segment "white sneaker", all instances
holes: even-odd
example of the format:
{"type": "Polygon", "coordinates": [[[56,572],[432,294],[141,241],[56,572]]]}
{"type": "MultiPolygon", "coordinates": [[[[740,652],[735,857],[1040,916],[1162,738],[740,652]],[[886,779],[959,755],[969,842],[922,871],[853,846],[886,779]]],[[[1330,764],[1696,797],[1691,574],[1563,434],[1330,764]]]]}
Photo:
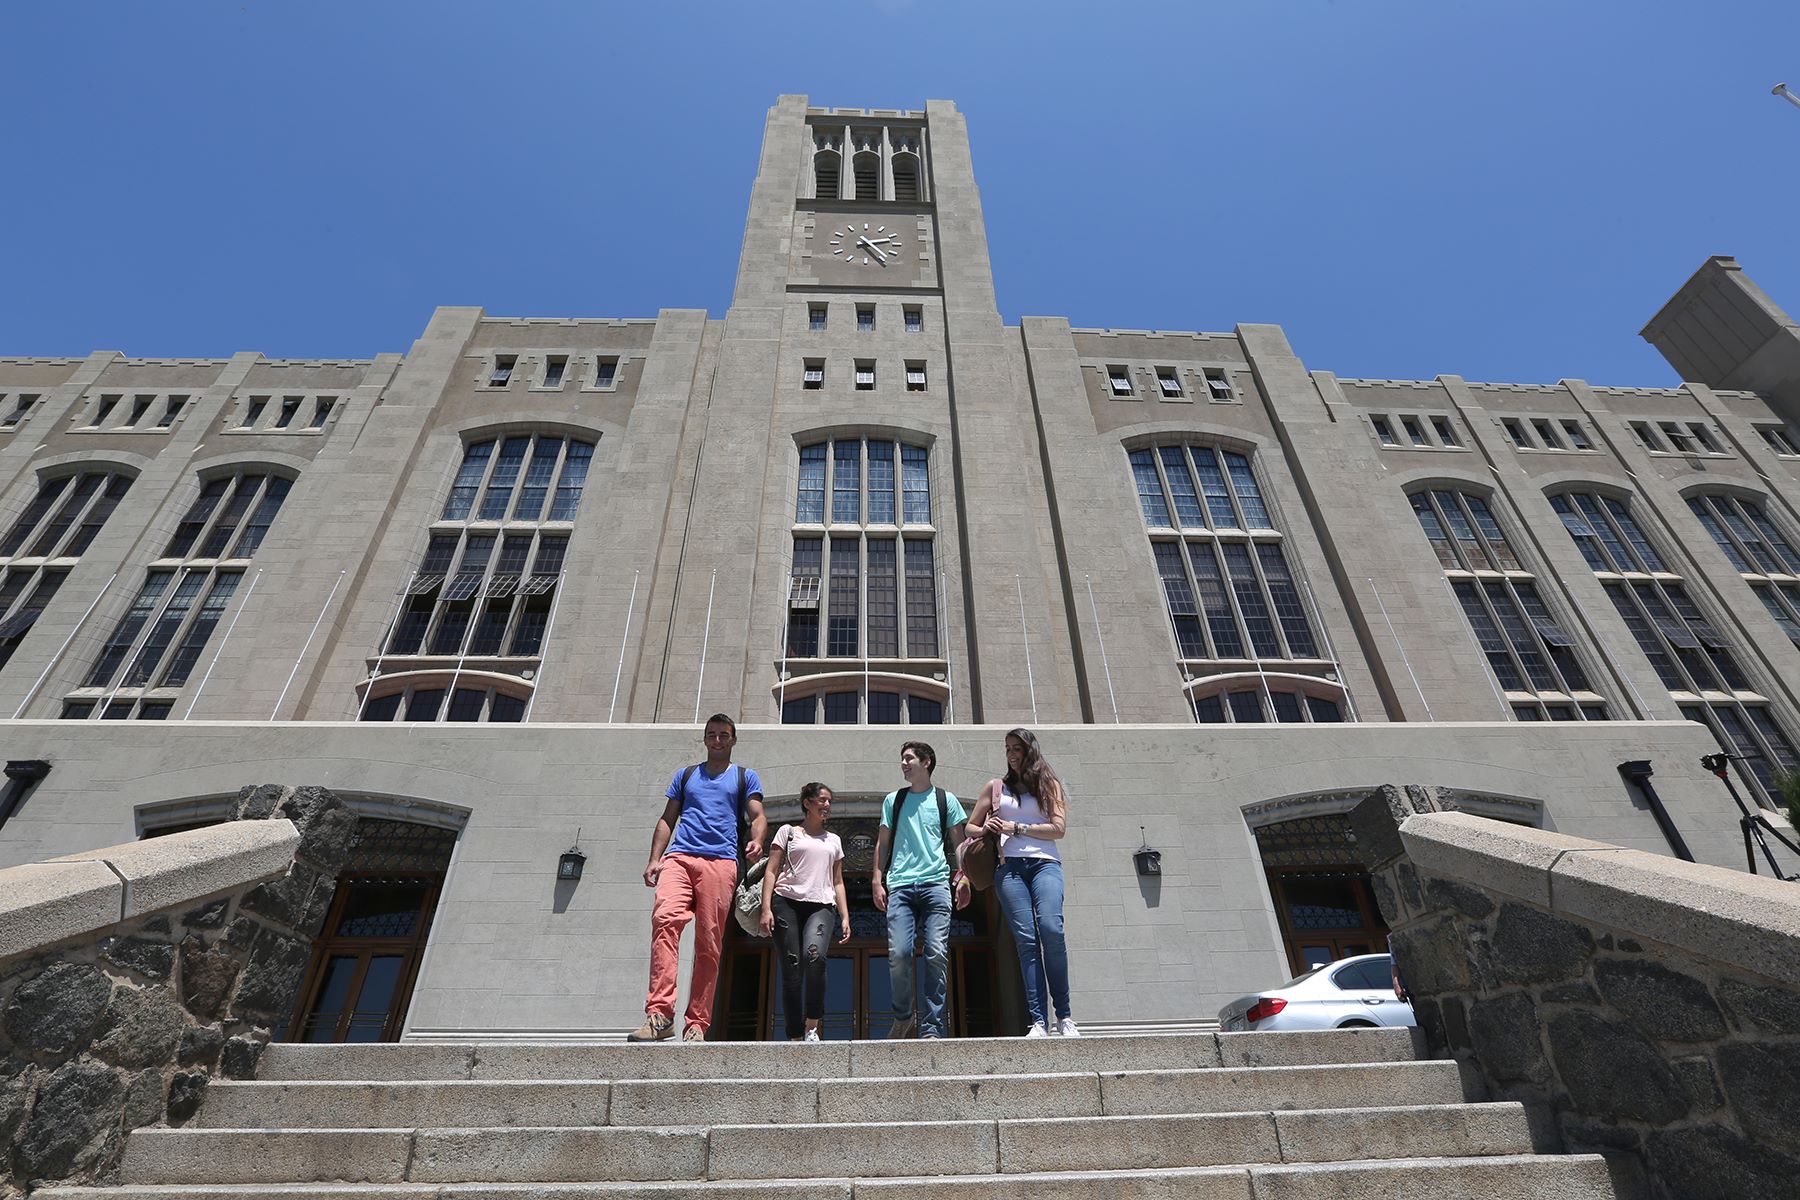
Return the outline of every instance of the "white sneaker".
{"type": "Polygon", "coordinates": [[[1044,1038],[1050,1036],[1043,1021],[1032,1022],[1032,1024],[1024,1036],[1029,1039],[1044,1038]]]}
{"type": "Polygon", "coordinates": [[[815,1029],[806,1029],[803,1040],[809,1043],[817,1043],[821,1041],[818,1031],[815,1029]]]}
{"type": "Polygon", "coordinates": [[[1059,1020],[1057,1032],[1061,1037],[1081,1037],[1080,1032],[1072,1017],[1064,1017],[1059,1020]]]}

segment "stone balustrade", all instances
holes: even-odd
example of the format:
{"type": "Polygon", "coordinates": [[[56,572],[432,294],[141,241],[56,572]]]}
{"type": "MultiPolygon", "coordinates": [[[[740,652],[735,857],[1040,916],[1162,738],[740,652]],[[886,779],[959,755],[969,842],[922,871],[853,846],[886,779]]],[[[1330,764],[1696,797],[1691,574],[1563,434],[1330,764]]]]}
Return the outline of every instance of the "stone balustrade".
{"type": "Polygon", "coordinates": [[[1438,812],[1431,789],[1387,787],[1358,807],[1351,820],[1384,915],[1394,932],[1390,943],[1430,1047],[1473,1068],[1493,1097],[1523,1101],[1567,1151],[1607,1153],[1620,1196],[1662,1200],[1792,1195],[1800,1170],[1800,889],[1791,883],[1452,812],[1438,812]]]}
{"type": "Polygon", "coordinates": [[[354,841],[356,817],[323,788],[244,788],[225,823],[0,871],[0,1200],[10,1200],[43,1180],[86,1182],[104,1178],[115,1168],[128,1131],[161,1122],[179,1125],[195,1114],[210,1077],[249,1078],[266,1043],[291,1017],[316,935],[354,841]]]}

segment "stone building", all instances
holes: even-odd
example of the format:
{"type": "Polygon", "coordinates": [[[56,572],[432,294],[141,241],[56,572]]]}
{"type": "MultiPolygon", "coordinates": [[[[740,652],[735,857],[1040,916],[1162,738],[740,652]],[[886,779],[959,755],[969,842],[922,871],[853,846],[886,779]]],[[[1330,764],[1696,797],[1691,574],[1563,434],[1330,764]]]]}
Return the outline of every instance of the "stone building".
{"type": "MultiPolygon", "coordinates": [[[[886,947],[866,894],[874,812],[907,735],[938,747],[940,783],[969,796],[1000,766],[1004,730],[1033,726],[1075,797],[1066,849],[1076,1014],[1090,1027],[1153,1027],[1209,1018],[1223,1000],[1383,938],[1344,814],[1380,784],[1430,786],[1449,807],[1715,864],[1743,864],[1739,810],[1698,759],[1723,744],[1746,802],[1764,805],[1800,742],[1800,330],[1727,259],[1709,260],[1643,332],[1691,383],[1665,389],[1346,379],[1307,366],[1276,325],[1206,332],[1074,329],[1062,318],[1000,318],[964,118],[947,102],[916,111],[823,109],[786,95],[770,110],[729,311],[670,308],[648,318],[521,320],[441,307],[408,351],[365,360],[0,358],[0,707],[10,783],[0,795],[0,867],[216,821],[251,783],[321,784],[357,808],[363,829],[285,1037],[319,1039],[594,1036],[635,1026],[641,1011],[649,906],[638,872],[669,775],[700,756],[698,720],[731,712],[779,817],[810,778],[833,784],[852,865],[857,937],[833,961],[834,1037],[883,1027],[886,947]],[[558,857],[578,845],[583,878],[558,881],[558,857]],[[1138,875],[1134,851],[1157,849],[1161,873],[1138,875]]],[[[966,1035],[1017,1030],[1021,1012],[1009,941],[988,898],[954,928],[954,1027],[966,1035]]],[[[776,1001],[767,943],[733,935],[714,1036],[769,1037],[776,1001]]]]}

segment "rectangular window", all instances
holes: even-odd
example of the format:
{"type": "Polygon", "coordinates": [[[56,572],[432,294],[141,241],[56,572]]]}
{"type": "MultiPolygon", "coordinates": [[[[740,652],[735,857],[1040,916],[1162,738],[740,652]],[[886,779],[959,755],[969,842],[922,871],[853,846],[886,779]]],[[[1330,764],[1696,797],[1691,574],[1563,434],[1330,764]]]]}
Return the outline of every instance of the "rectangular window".
{"type": "Polygon", "coordinates": [[[596,360],[595,387],[603,389],[614,388],[617,377],[618,363],[617,357],[603,357],[596,360]]]}
{"type": "Polygon", "coordinates": [[[1226,464],[1237,503],[1244,517],[1245,527],[1251,529],[1271,530],[1275,527],[1269,516],[1253,471],[1246,456],[1232,451],[1222,451],[1222,456],[1226,464]]]}
{"type": "Polygon", "coordinates": [[[1655,432],[1648,422],[1640,421],[1630,422],[1630,428],[1636,438],[1645,449],[1654,452],[1665,452],[1666,450],[1655,432]]]}
{"type": "Polygon", "coordinates": [[[1194,541],[1185,544],[1198,588],[1200,601],[1216,656],[1220,658],[1238,658],[1243,656],[1243,641],[1226,590],[1213,545],[1206,542],[1194,541]]]}
{"type": "Polygon", "coordinates": [[[808,390],[822,390],[824,375],[824,360],[812,359],[803,361],[803,389],[808,390]]]}
{"type": "Polygon", "coordinates": [[[787,654],[791,657],[811,658],[818,656],[819,606],[822,565],[822,540],[817,537],[795,537],[793,562],[790,573],[787,654]]]}
{"type": "Polygon", "coordinates": [[[28,557],[57,557],[65,535],[99,490],[106,476],[90,473],[78,477],[66,500],[43,527],[42,531],[26,552],[28,557]]]}
{"type": "Polygon", "coordinates": [[[274,423],[274,428],[283,429],[289,428],[297,414],[303,398],[296,396],[288,396],[283,398],[277,417],[274,423]]]}
{"type": "Polygon", "coordinates": [[[1254,650],[1258,657],[1281,657],[1281,649],[1275,634],[1272,616],[1252,563],[1248,547],[1240,543],[1223,543],[1220,547],[1235,596],[1254,650]]]}
{"type": "Polygon", "coordinates": [[[262,475],[243,475],[238,478],[230,496],[208,535],[197,551],[197,558],[220,558],[231,545],[239,526],[264,482],[262,475]]]}
{"type": "Polygon", "coordinates": [[[1159,528],[1173,528],[1172,522],[1151,451],[1146,449],[1131,452],[1129,457],[1140,501],[1140,506],[1147,524],[1159,528]]]}
{"type": "Polygon", "coordinates": [[[1132,396],[1133,390],[1127,368],[1123,366],[1108,366],[1106,370],[1109,388],[1113,396],[1132,396]]]}
{"type": "Polygon", "coordinates": [[[547,357],[543,385],[547,388],[560,388],[564,380],[567,366],[567,357],[559,355],[547,357]]]}
{"type": "Polygon", "coordinates": [[[859,523],[861,519],[861,482],[860,473],[861,441],[841,440],[833,444],[832,522],[837,523],[859,523]]]}
{"type": "Polygon", "coordinates": [[[251,429],[257,425],[270,397],[264,396],[251,396],[245,408],[239,425],[240,429],[251,429]]]}
{"type": "Polygon", "coordinates": [[[1204,373],[1210,399],[1215,402],[1228,402],[1233,400],[1235,396],[1233,388],[1225,371],[1220,368],[1205,368],[1204,373]]]}
{"type": "Polygon", "coordinates": [[[924,447],[902,445],[903,520],[911,524],[930,524],[932,520],[929,483],[928,452],[924,447]]]}
{"type": "Polygon", "coordinates": [[[922,308],[918,306],[908,306],[903,309],[905,333],[922,333],[922,308]]]}
{"type": "Polygon", "coordinates": [[[489,387],[504,387],[509,383],[517,361],[517,355],[497,355],[488,382],[489,387]]]}
{"type": "Polygon", "coordinates": [[[260,546],[291,488],[291,481],[283,477],[270,477],[259,502],[251,514],[229,556],[233,558],[244,559],[252,557],[260,546]]]}
{"type": "Polygon", "coordinates": [[[803,447],[800,452],[800,466],[795,521],[802,524],[818,524],[824,521],[824,498],[826,467],[826,445],[822,443],[803,447]]]}
{"type": "Polygon", "coordinates": [[[329,417],[334,404],[334,397],[320,397],[315,400],[315,405],[309,428],[317,429],[323,428],[329,417]]]}
{"type": "Polygon", "coordinates": [[[1701,423],[1689,423],[1688,428],[1699,445],[1708,453],[1723,453],[1722,449],[1705,424],[1701,423]]]}
{"type": "Polygon", "coordinates": [[[1519,420],[1512,418],[1505,418],[1502,422],[1503,428],[1514,445],[1519,448],[1531,448],[1531,444],[1524,430],[1523,424],[1519,420]]]}
{"type": "Polygon", "coordinates": [[[1509,691],[1524,690],[1524,683],[1516,665],[1507,650],[1507,642],[1482,602],[1480,594],[1473,583],[1457,582],[1452,585],[1454,595],[1462,607],[1477,641],[1487,658],[1497,680],[1502,688],[1509,691]]]}
{"type": "Polygon", "coordinates": [[[184,395],[174,395],[166,399],[163,412],[157,422],[157,428],[169,428],[174,424],[188,397],[184,395]]]}
{"type": "Polygon", "coordinates": [[[905,598],[908,639],[907,656],[918,658],[940,658],[936,601],[933,538],[907,538],[905,545],[906,592],[905,598]]]}
{"type": "Polygon", "coordinates": [[[835,692],[824,695],[824,723],[829,725],[834,724],[847,724],[852,725],[857,723],[858,696],[857,692],[835,692]]]}
{"type": "Polygon", "coordinates": [[[1381,444],[1385,446],[1398,446],[1398,440],[1387,418],[1383,416],[1372,416],[1371,423],[1381,444]]]}
{"type": "Polygon", "coordinates": [[[926,387],[926,371],[924,362],[908,361],[905,365],[906,390],[911,391],[924,391],[926,387]]]}
{"type": "Polygon", "coordinates": [[[1287,642],[1290,657],[1308,658],[1317,656],[1317,649],[1304,608],[1280,546],[1270,543],[1258,543],[1256,547],[1258,559],[1268,586],[1275,613],[1287,642]]]}
{"type": "Polygon", "coordinates": [[[39,398],[37,394],[21,394],[17,399],[12,409],[5,414],[4,418],[0,418],[0,428],[12,428],[18,426],[30,411],[35,401],[39,398]]]}
{"type": "Polygon", "coordinates": [[[919,725],[934,725],[943,723],[944,715],[943,705],[940,701],[916,695],[910,695],[907,702],[908,712],[908,723],[919,725]]]}
{"type": "Polygon", "coordinates": [[[817,724],[817,697],[810,695],[800,698],[785,700],[782,705],[781,724],[817,724]]]}
{"type": "Polygon", "coordinates": [[[1165,398],[1180,398],[1183,394],[1177,371],[1173,368],[1157,368],[1156,374],[1160,391],[1165,398]]]}
{"type": "Polygon", "coordinates": [[[162,686],[177,687],[185,684],[212,634],[219,623],[241,577],[235,573],[220,573],[215,578],[197,614],[182,638],[161,682],[162,686]]]}
{"type": "Polygon", "coordinates": [[[476,519],[487,521],[504,520],[511,503],[515,486],[531,441],[529,436],[516,436],[504,439],[492,473],[488,481],[476,519]]]}
{"type": "Polygon", "coordinates": [[[870,725],[897,725],[901,722],[900,703],[900,694],[891,692],[871,692],[867,699],[867,720],[870,725]]]}
{"type": "Polygon", "coordinates": [[[594,448],[591,443],[571,440],[568,444],[561,475],[557,483],[548,518],[552,521],[572,521],[576,516],[585,486],[585,479],[591,464],[594,448]]]}
{"type": "MultiPolygon", "coordinates": [[[[558,437],[540,436],[533,447],[513,516],[517,520],[538,520],[546,502],[555,473],[555,468],[563,447],[563,440],[558,437]]],[[[505,465],[505,453],[503,449],[501,465],[505,465]]],[[[497,465],[496,476],[500,469],[497,465]]]]}
{"type": "Polygon", "coordinates": [[[1205,447],[1193,447],[1190,452],[1197,472],[1210,523],[1214,529],[1235,529],[1240,527],[1240,520],[1232,503],[1229,490],[1213,449],[1205,447]]]}
{"type": "Polygon", "coordinates": [[[1207,697],[1195,698],[1193,704],[1196,720],[1203,724],[1225,723],[1223,700],[1219,694],[1207,697]]]}
{"type": "Polygon", "coordinates": [[[895,520],[896,479],[894,457],[894,442],[871,440],[868,444],[867,520],[871,524],[893,524],[895,520]]]}
{"type": "Polygon", "coordinates": [[[1206,648],[1201,631],[1198,606],[1188,578],[1178,542],[1154,542],[1153,548],[1166,602],[1178,644],[1180,655],[1184,658],[1206,658],[1206,648]]]}
{"type": "Polygon", "coordinates": [[[130,427],[136,427],[139,422],[148,411],[155,399],[153,395],[140,394],[135,396],[129,415],[124,424],[130,427]]]}
{"type": "Polygon", "coordinates": [[[828,598],[827,657],[857,657],[858,651],[860,560],[860,539],[855,537],[835,537],[830,540],[830,572],[828,598]]]}
{"type": "Polygon", "coordinates": [[[1416,446],[1424,447],[1430,444],[1419,422],[1416,418],[1408,416],[1401,418],[1403,428],[1412,444],[1416,446]]]}
{"type": "Polygon", "coordinates": [[[1453,424],[1446,416],[1435,416],[1430,419],[1440,441],[1443,446],[1460,446],[1460,442],[1456,434],[1453,424]]]}
{"type": "Polygon", "coordinates": [[[823,305],[813,305],[808,307],[808,326],[810,331],[824,331],[827,327],[827,307],[823,305]]]}
{"type": "Polygon", "coordinates": [[[1695,453],[1695,445],[1691,434],[1676,423],[1671,421],[1660,422],[1660,427],[1664,435],[1676,451],[1686,454],[1695,453]]]}
{"type": "Polygon", "coordinates": [[[85,683],[86,687],[105,687],[109,685],[141,631],[155,611],[162,596],[174,576],[174,571],[151,571],[127,612],[104,644],[100,654],[85,683]]]}
{"type": "Polygon", "coordinates": [[[1571,419],[1566,419],[1561,422],[1564,431],[1574,449],[1578,451],[1589,451],[1594,448],[1583,427],[1579,421],[1571,419]]]}
{"type": "Polygon", "coordinates": [[[898,567],[896,542],[891,538],[870,538],[867,544],[867,643],[869,657],[894,657],[898,655],[898,567]]]}
{"type": "Polygon", "coordinates": [[[1266,719],[1263,712],[1260,693],[1253,691],[1239,691],[1228,694],[1226,699],[1230,707],[1232,718],[1235,723],[1264,723],[1266,719]]]}
{"type": "Polygon", "coordinates": [[[873,332],[875,328],[875,308],[871,305],[856,305],[856,327],[859,332],[873,332]]]}
{"type": "Polygon", "coordinates": [[[1563,449],[1562,444],[1556,433],[1555,428],[1549,420],[1540,418],[1532,421],[1533,426],[1543,447],[1547,449],[1563,449]]]}
{"type": "MultiPolygon", "coordinates": [[[[1173,497],[1176,515],[1182,528],[1206,528],[1195,485],[1188,468],[1186,454],[1180,446],[1164,446],[1159,449],[1163,470],[1173,497]]],[[[1149,482],[1155,483],[1155,473],[1152,467],[1149,482]]]]}
{"type": "Polygon", "coordinates": [[[100,427],[105,424],[121,399],[120,395],[101,395],[94,409],[89,423],[89,427],[100,427]]]}
{"type": "Polygon", "coordinates": [[[1778,454],[1791,456],[1800,454],[1800,449],[1784,428],[1779,426],[1758,426],[1757,431],[1774,451],[1778,454]]]}
{"type": "Polygon", "coordinates": [[[873,360],[857,360],[855,364],[855,384],[856,390],[873,390],[876,382],[875,364],[873,360]]]}
{"type": "Polygon", "coordinates": [[[56,570],[43,572],[32,592],[18,608],[0,624],[0,667],[3,667],[24,636],[28,632],[56,594],[67,577],[67,571],[56,570]]]}

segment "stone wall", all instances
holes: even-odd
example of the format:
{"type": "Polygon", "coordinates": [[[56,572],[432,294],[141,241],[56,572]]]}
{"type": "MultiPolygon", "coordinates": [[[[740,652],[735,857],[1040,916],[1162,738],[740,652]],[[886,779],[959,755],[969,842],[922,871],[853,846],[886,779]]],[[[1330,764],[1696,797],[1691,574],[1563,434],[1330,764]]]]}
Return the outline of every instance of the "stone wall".
{"type": "Polygon", "coordinates": [[[269,786],[243,789],[234,806],[231,822],[0,872],[0,1197],[13,1197],[42,1180],[93,1182],[113,1170],[130,1129],[159,1122],[182,1124],[197,1110],[210,1077],[249,1078],[267,1041],[292,1015],[316,935],[354,840],[356,817],[328,790],[269,786]]]}
{"type": "Polygon", "coordinates": [[[1431,789],[1389,787],[1355,809],[1352,821],[1384,915],[1393,927],[1392,948],[1430,1046],[1473,1067],[1494,1097],[1524,1101],[1568,1151],[1607,1153],[1622,1197],[1692,1200],[1800,1195],[1800,893],[1794,884],[1460,814],[1437,812],[1431,789]]]}

